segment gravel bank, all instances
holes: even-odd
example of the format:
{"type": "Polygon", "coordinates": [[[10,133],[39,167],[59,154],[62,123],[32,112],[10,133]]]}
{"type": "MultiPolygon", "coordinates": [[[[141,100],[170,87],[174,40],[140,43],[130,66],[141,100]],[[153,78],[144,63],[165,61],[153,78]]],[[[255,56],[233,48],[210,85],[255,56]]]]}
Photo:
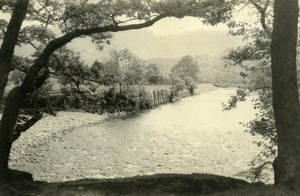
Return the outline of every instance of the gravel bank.
{"type": "Polygon", "coordinates": [[[11,152],[10,157],[10,161],[16,161],[22,158],[26,155],[26,151],[29,147],[32,148],[38,148],[39,144],[47,143],[51,141],[59,141],[63,132],[67,130],[73,129],[76,127],[84,126],[86,125],[100,122],[108,117],[107,115],[102,115],[94,114],[79,112],[58,112],[56,116],[47,115],[41,120],[28,130],[22,134],[18,140],[14,142],[11,152]]]}

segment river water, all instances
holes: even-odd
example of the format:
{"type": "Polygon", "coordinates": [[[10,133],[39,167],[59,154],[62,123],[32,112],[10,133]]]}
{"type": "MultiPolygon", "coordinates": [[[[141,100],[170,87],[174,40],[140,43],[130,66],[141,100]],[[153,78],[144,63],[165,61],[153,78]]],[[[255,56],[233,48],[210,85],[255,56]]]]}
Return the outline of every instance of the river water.
{"type": "Polygon", "coordinates": [[[100,178],[123,177],[142,175],[148,175],[160,173],[209,173],[227,176],[232,176],[249,168],[248,163],[261,151],[253,142],[256,138],[245,132],[242,123],[247,122],[255,117],[255,112],[252,107],[251,98],[245,102],[239,104],[238,108],[230,111],[222,111],[222,103],[226,102],[230,96],[235,93],[235,89],[227,89],[217,88],[212,91],[195,96],[186,98],[175,103],[165,105],[155,109],[135,116],[124,118],[110,118],[99,124],[83,127],[67,132],[60,141],[52,142],[41,147],[39,153],[35,158],[37,164],[25,165],[23,169],[31,172],[36,180],[57,181],[73,180],[83,178],[100,178]]]}

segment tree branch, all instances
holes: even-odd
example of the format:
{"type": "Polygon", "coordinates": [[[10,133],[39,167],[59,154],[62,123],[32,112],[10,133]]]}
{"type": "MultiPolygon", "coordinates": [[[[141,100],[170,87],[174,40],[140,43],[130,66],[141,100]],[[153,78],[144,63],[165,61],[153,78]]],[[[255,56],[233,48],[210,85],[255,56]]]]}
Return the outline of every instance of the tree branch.
{"type": "Polygon", "coordinates": [[[21,125],[17,125],[15,129],[14,128],[14,132],[12,140],[14,141],[16,140],[20,137],[21,133],[26,131],[31,127],[43,117],[42,113],[39,113],[37,114],[23,124],[21,125]]]}
{"type": "Polygon", "coordinates": [[[35,92],[34,91],[42,86],[45,81],[49,76],[48,72],[45,72],[45,73],[40,76],[41,77],[36,78],[31,86],[28,90],[29,93],[35,92]]]}
{"type": "Polygon", "coordinates": [[[253,0],[249,0],[250,3],[256,7],[256,8],[260,14],[260,22],[262,26],[262,27],[270,39],[271,37],[271,33],[272,33],[269,27],[267,26],[266,21],[266,11],[270,3],[270,0],[267,0],[265,4],[264,3],[264,7],[261,6],[253,0]]]}
{"type": "Polygon", "coordinates": [[[54,51],[63,46],[74,39],[75,38],[86,35],[91,35],[96,33],[113,32],[123,31],[135,29],[139,29],[151,26],[152,25],[158,21],[166,17],[167,17],[171,16],[167,14],[163,14],[161,15],[156,17],[149,21],[143,23],[137,24],[133,24],[129,25],[121,26],[110,25],[102,27],[96,27],[88,29],[81,29],[75,30],[64,35],[49,42],[49,43],[40,55],[36,60],[34,64],[30,67],[26,76],[18,91],[18,96],[23,97],[29,92],[28,90],[31,86],[35,80],[36,77],[41,69],[46,66],[48,62],[50,57],[54,51]]]}
{"type": "Polygon", "coordinates": [[[259,90],[271,90],[271,86],[261,86],[259,87],[255,87],[248,90],[251,92],[253,92],[259,90]]]}

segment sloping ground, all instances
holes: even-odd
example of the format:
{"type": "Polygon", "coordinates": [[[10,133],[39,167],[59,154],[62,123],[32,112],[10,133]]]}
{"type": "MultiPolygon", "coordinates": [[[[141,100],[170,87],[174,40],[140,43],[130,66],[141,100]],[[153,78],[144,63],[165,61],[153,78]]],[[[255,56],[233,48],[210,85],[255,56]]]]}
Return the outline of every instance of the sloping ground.
{"type": "MultiPolygon", "coordinates": [[[[38,122],[32,127],[28,130],[22,134],[20,138],[14,142],[12,148],[10,156],[10,161],[15,161],[30,155],[27,149],[30,148],[38,148],[41,144],[61,140],[60,135],[61,137],[62,132],[82,126],[101,122],[108,117],[105,115],[97,115],[88,113],[78,112],[72,112],[58,112],[56,116],[47,115],[43,117],[43,119],[38,122]]],[[[1,113],[0,116],[1,119],[1,113]]]]}
{"type": "Polygon", "coordinates": [[[51,183],[32,181],[27,173],[14,172],[12,176],[14,181],[0,185],[0,196],[12,196],[16,195],[21,196],[89,196],[116,195],[131,195],[136,196],[151,195],[155,196],[164,195],[202,195],[225,196],[295,196],[300,195],[300,192],[296,192],[280,187],[266,186],[259,183],[249,183],[245,181],[237,179],[214,175],[204,174],[193,174],[189,175],[183,174],[169,174],[146,176],[139,176],[126,178],[112,179],[85,179],[74,181],[55,183],[51,183]]]}
{"type": "Polygon", "coordinates": [[[203,195],[224,192],[224,191],[237,190],[253,187],[261,187],[261,184],[250,184],[242,180],[215,175],[203,174],[193,174],[189,175],[183,174],[169,174],[146,176],[142,176],[114,179],[107,179],[103,180],[99,179],[85,179],[74,181],[56,183],[36,182],[30,180],[30,176],[25,173],[14,172],[12,176],[15,181],[2,186],[1,189],[1,195],[41,195],[46,196],[50,195],[61,196],[66,195],[70,196],[75,195],[203,195]]]}

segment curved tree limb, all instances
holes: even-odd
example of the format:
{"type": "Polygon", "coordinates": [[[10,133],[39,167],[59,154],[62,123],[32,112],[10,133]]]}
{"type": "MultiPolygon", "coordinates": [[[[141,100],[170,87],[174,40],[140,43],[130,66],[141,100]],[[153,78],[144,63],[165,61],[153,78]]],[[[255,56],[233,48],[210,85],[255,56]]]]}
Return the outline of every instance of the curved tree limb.
{"type": "Polygon", "coordinates": [[[269,27],[267,26],[266,21],[266,11],[270,3],[270,0],[267,0],[263,7],[257,3],[256,4],[255,0],[249,0],[250,3],[255,6],[255,7],[258,11],[260,14],[260,22],[262,26],[262,27],[270,39],[272,33],[269,27]]]}
{"type": "Polygon", "coordinates": [[[161,15],[156,17],[151,20],[144,23],[127,25],[122,26],[110,25],[102,27],[98,27],[87,29],[81,29],[75,30],[64,35],[49,42],[49,43],[40,55],[36,60],[34,64],[30,67],[23,82],[18,91],[19,96],[23,97],[24,95],[25,97],[28,92],[28,90],[33,83],[33,82],[41,69],[46,66],[52,53],[59,48],[70,42],[77,37],[90,35],[98,33],[111,32],[116,32],[129,30],[145,28],[150,26],[154,24],[156,22],[162,19],[171,16],[167,14],[163,14],[161,15]]]}

